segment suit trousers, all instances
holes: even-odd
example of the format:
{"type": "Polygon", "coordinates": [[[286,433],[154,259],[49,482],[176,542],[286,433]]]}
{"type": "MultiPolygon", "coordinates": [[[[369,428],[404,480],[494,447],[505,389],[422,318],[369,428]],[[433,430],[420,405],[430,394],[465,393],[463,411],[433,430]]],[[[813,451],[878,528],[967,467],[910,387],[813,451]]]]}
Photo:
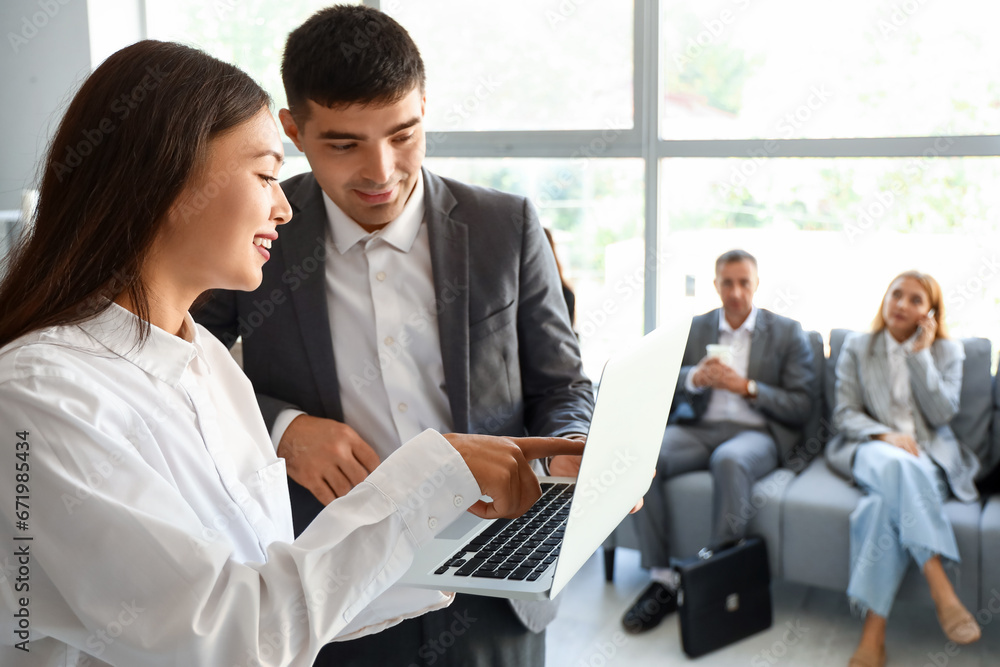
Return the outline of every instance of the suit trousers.
{"type": "Polygon", "coordinates": [[[344,642],[333,642],[323,648],[314,663],[316,667],[491,667],[505,665],[533,667],[545,665],[545,632],[534,633],[525,628],[506,599],[458,594],[451,606],[403,622],[376,634],[344,642]]]}
{"type": "Polygon", "coordinates": [[[645,497],[643,510],[635,514],[643,567],[667,568],[670,563],[668,512],[664,483],[671,478],[688,472],[709,469],[713,480],[712,541],[710,547],[745,536],[747,523],[743,509],[750,504],[753,483],[778,466],[777,444],[765,429],[732,422],[703,422],[690,425],[670,425],[665,430],[657,466],[657,474],[645,497]]]}
{"type": "Polygon", "coordinates": [[[936,554],[955,562],[959,561],[958,548],[951,525],[942,507],[949,494],[949,488],[943,471],[927,456],[916,457],[895,446],[879,441],[871,441],[858,446],[853,467],[855,481],[867,492],[850,517],[851,574],[847,593],[854,606],[862,611],[870,610],[886,618],[912,557],[920,569],[928,559],[936,554]]]}

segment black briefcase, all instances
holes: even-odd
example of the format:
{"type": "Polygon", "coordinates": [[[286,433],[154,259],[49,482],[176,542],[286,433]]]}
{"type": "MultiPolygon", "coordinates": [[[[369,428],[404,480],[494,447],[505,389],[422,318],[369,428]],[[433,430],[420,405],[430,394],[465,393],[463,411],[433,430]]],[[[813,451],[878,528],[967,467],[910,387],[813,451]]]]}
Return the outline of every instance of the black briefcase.
{"type": "Polygon", "coordinates": [[[683,651],[690,657],[698,657],[766,629],[772,625],[772,608],[770,590],[770,574],[765,541],[758,537],[748,537],[737,542],[725,545],[715,552],[704,549],[696,557],[674,563],[680,576],[678,608],[683,651]]]}

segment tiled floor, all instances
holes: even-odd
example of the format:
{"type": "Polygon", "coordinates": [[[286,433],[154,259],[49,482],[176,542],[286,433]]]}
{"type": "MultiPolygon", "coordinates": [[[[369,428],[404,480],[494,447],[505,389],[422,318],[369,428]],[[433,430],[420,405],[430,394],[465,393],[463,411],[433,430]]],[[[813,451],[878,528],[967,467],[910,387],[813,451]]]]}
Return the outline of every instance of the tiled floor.
{"type": "MultiPolygon", "coordinates": [[[[605,584],[599,553],[590,559],[564,592],[558,619],[550,625],[547,637],[547,667],[661,666],[691,664],[700,667],[846,667],[860,633],[861,621],[852,617],[845,596],[836,592],[783,583],[773,585],[774,621],[772,629],[697,660],[688,660],[681,650],[676,614],[670,617],[659,627],[640,636],[625,635],[619,617],[648,583],[647,574],[639,568],[637,551],[618,549],[614,584],[605,584]]],[[[897,604],[890,619],[887,646],[890,665],[904,667],[1000,667],[1000,617],[984,609],[980,621],[986,621],[983,640],[948,656],[945,638],[930,607],[902,608],[897,604]]]]}

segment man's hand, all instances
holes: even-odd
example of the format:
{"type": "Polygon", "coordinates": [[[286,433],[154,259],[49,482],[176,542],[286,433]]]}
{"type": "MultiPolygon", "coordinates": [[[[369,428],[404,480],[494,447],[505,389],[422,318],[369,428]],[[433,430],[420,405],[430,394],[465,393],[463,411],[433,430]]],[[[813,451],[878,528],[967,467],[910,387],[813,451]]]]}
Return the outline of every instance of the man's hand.
{"type": "Polygon", "coordinates": [[[295,481],[307,489],[325,505],[346,494],[369,475],[381,463],[378,455],[351,427],[338,421],[304,415],[300,415],[292,421],[283,434],[276,455],[285,459],[287,474],[295,481]]]}
{"type": "Polygon", "coordinates": [[[915,456],[919,456],[919,449],[915,440],[910,436],[906,434],[897,432],[892,432],[875,436],[875,439],[881,440],[906,451],[915,456]]]}
{"type": "Polygon", "coordinates": [[[581,456],[584,446],[582,441],[560,438],[514,438],[480,435],[452,434],[443,435],[463,458],[479,485],[482,493],[491,497],[493,502],[478,501],[468,510],[481,518],[512,518],[522,515],[541,495],[540,485],[528,462],[533,459],[560,455],[581,456]]]}
{"type": "Polygon", "coordinates": [[[692,383],[697,387],[710,387],[714,389],[723,389],[739,395],[745,395],[747,380],[732,368],[717,358],[710,358],[706,357],[695,368],[692,383]]]}

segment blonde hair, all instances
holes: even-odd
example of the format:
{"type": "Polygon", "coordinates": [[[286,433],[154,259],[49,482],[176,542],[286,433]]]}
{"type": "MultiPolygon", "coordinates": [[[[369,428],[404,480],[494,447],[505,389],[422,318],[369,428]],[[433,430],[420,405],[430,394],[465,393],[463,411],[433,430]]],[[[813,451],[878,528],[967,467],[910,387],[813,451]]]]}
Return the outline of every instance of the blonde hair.
{"type": "Polygon", "coordinates": [[[877,334],[887,327],[883,314],[886,300],[889,296],[893,284],[898,280],[908,278],[918,281],[927,295],[936,325],[935,340],[944,339],[949,337],[945,321],[944,305],[940,285],[931,275],[912,270],[899,274],[890,281],[877,313],[872,323],[872,331],[877,334]]]}

